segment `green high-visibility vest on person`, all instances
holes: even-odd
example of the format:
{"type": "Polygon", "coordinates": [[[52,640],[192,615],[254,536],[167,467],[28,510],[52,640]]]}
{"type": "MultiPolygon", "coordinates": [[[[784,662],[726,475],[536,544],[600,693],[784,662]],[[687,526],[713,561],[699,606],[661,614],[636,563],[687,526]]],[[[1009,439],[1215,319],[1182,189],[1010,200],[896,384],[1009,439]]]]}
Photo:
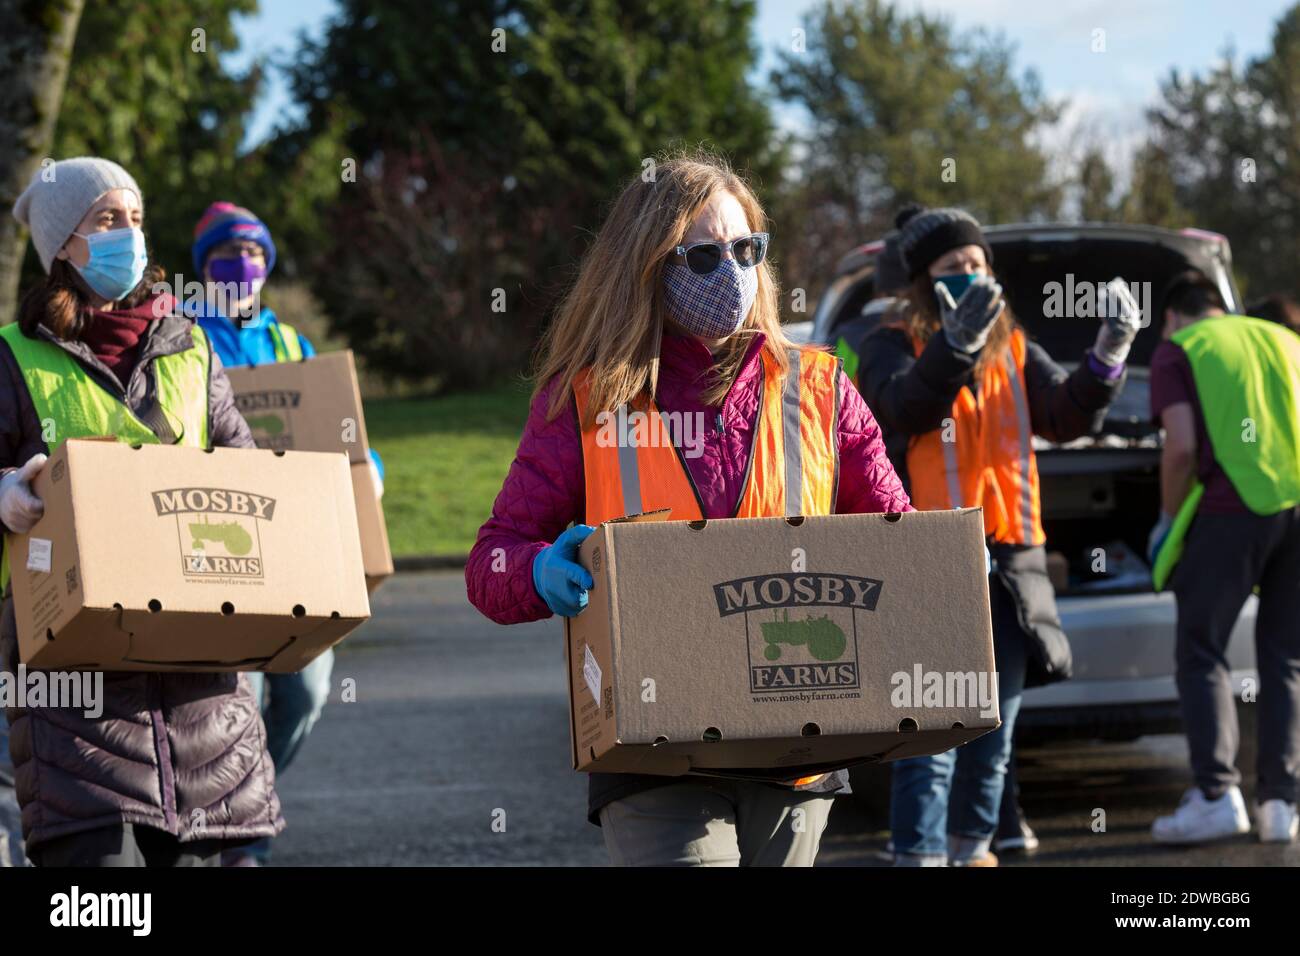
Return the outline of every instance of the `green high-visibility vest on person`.
{"type": "MultiPolygon", "coordinates": [[[[1257,515],[1272,515],[1300,504],[1300,336],[1277,324],[1243,316],[1227,315],[1202,319],[1172,335],[1170,340],[1182,348],[1188,359],[1214,457],[1247,507],[1257,515]]],[[[1183,543],[1205,489],[1198,479],[1184,501],[1154,562],[1153,581],[1156,590],[1163,589],[1183,551],[1183,543]]]]}
{"type": "Polygon", "coordinates": [[[276,321],[269,324],[270,335],[277,363],[289,361],[300,361],[304,358],[297,331],[294,327],[282,322],[276,321]]]}
{"type": "MultiPolygon", "coordinates": [[[[47,452],[66,439],[112,435],[129,444],[161,443],[158,434],[136,415],[127,404],[98,384],[68,352],[51,342],[25,336],[16,323],[0,329],[19,366],[47,441],[47,452]]],[[[175,354],[160,356],[153,360],[157,407],[174,437],[174,444],[207,448],[210,351],[206,336],[198,327],[192,328],[194,347],[175,354]]],[[[0,562],[0,590],[8,584],[9,575],[7,548],[0,562]]]]}

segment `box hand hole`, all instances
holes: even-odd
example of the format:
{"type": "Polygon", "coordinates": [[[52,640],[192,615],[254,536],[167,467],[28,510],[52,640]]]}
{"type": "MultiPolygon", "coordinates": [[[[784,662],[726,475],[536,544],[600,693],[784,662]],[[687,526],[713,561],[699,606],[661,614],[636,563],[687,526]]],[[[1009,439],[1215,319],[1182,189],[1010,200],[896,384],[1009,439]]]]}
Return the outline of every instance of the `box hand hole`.
{"type": "Polygon", "coordinates": [[[703,732],[700,739],[705,742],[718,742],[722,740],[723,736],[722,732],[719,728],[713,727],[708,727],[703,732]]]}
{"type": "Polygon", "coordinates": [[[148,603],[148,608],[151,613],[159,613],[162,609],[162,605],[160,601],[156,599],[150,599],[148,603]]]}
{"type": "Polygon", "coordinates": [[[300,604],[295,604],[292,609],[292,615],[297,618],[300,618],[306,615],[306,610],[304,606],[300,604]]]}
{"type": "Polygon", "coordinates": [[[222,603],[221,608],[221,613],[224,615],[231,615],[235,613],[235,608],[232,602],[227,601],[222,603]]]}
{"type": "Polygon", "coordinates": [[[901,513],[894,512],[885,514],[884,519],[886,522],[895,523],[901,520],[901,513]]]}
{"type": "Polygon", "coordinates": [[[819,726],[816,722],[809,722],[804,725],[801,730],[801,736],[806,737],[818,736],[822,733],[819,726]]]}
{"type": "Polygon", "coordinates": [[[796,516],[790,516],[785,519],[788,525],[792,527],[799,527],[804,523],[805,517],[801,515],[796,516]]]}
{"type": "Polygon", "coordinates": [[[903,733],[914,733],[919,730],[919,726],[916,720],[910,717],[906,717],[901,720],[898,725],[898,732],[903,733]]]}

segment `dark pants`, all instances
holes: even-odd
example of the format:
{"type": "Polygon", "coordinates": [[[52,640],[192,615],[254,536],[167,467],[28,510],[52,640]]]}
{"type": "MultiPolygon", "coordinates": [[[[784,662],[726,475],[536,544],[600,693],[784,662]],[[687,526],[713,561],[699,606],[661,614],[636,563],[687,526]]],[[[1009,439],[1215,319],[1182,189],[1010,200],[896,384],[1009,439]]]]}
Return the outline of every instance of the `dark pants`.
{"type": "Polygon", "coordinates": [[[1017,763],[1017,754],[1013,738],[1012,751],[1004,781],[1002,798],[999,810],[999,820],[996,838],[1000,839],[1021,836],[1021,827],[1022,814],[1019,802],[1020,790],[1018,782],[1017,763]]]}
{"type": "Polygon", "coordinates": [[[28,852],[36,866],[47,867],[220,867],[220,853],[226,841],[211,839],[180,843],[176,837],[156,828],[129,824],[98,828],[41,842],[28,852]]]}
{"type": "Polygon", "coordinates": [[[1260,590],[1255,638],[1258,678],[1258,737],[1258,800],[1281,799],[1294,803],[1300,778],[1300,511],[1300,506],[1272,516],[1198,514],[1188,532],[1183,555],[1171,581],[1177,600],[1176,674],[1194,779],[1207,798],[1216,799],[1241,780],[1235,765],[1239,739],[1235,702],[1237,689],[1232,686],[1225,652],[1240,609],[1256,584],[1260,590]]]}

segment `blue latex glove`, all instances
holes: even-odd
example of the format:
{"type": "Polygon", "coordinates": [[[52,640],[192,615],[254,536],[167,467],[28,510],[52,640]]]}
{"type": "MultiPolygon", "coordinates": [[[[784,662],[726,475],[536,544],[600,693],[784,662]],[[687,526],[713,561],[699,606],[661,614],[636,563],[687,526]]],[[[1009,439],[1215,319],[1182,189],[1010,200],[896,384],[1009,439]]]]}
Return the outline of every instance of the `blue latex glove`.
{"type": "Polygon", "coordinates": [[[586,525],[576,525],[560,535],[553,544],[539,552],[533,561],[532,574],[535,589],[554,613],[568,617],[577,616],[588,604],[588,589],[594,584],[591,575],[576,561],[580,544],[593,532],[594,528],[586,525]]]}
{"type": "Polygon", "coordinates": [[[1147,552],[1148,563],[1154,567],[1157,554],[1167,538],[1172,528],[1173,518],[1162,512],[1158,521],[1149,534],[1147,552]]]}

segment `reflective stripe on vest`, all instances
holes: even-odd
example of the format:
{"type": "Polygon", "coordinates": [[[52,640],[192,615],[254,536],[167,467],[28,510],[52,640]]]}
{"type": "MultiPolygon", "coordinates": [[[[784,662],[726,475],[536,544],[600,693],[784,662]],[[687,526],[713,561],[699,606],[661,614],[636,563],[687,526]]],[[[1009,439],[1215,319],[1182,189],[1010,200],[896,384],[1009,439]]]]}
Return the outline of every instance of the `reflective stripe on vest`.
{"type": "MultiPolygon", "coordinates": [[[[1220,316],[1201,320],[1175,333],[1170,339],[1186,353],[1214,458],[1248,508],[1256,514],[1269,515],[1300,505],[1300,338],[1278,324],[1243,316],[1220,316]]],[[[1153,564],[1153,587],[1158,591],[1164,589],[1182,553],[1184,540],[1203,496],[1204,486],[1198,478],[1178,512],[1153,564]]]]}
{"type": "MultiPolygon", "coordinates": [[[[828,514],[833,512],[838,460],[837,429],[839,360],[823,351],[791,350],[789,372],[784,383],[778,380],[776,361],[766,350],[762,352],[763,374],[758,418],[752,439],[749,474],[733,517],[759,517],[828,514]]],[[[585,523],[594,525],[613,518],[670,508],[673,520],[697,520],[703,517],[700,502],[680,455],[689,454],[691,442],[702,439],[695,428],[643,400],[635,410],[624,408],[603,415],[582,433],[586,495],[585,523]],[[674,438],[686,448],[675,448],[674,438]]],[[[590,383],[586,369],[575,379],[574,390],[580,421],[586,421],[590,383]]]]}
{"type": "MultiPolygon", "coordinates": [[[[1047,540],[1041,522],[1040,484],[1032,439],[1032,425],[1024,377],[1027,343],[1023,331],[1015,329],[1001,361],[989,362],[982,371],[978,393],[964,385],[954,401],[949,418],[939,428],[911,438],[906,456],[912,503],[919,510],[942,510],[960,507],[983,506],[985,532],[999,542],[1039,546],[1047,540]]],[[[909,335],[915,354],[919,357],[924,345],[909,335]]],[[[890,325],[907,331],[899,322],[890,325]]]]}
{"type": "Polygon", "coordinates": [[[276,362],[300,361],[304,358],[299,337],[293,326],[275,320],[269,326],[276,362]]]}
{"type": "MultiPolygon", "coordinates": [[[[131,444],[159,444],[159,438],[121,400],[98,384],[73,356],[53,343],[25,336],[16,323],[0,328],[0,336],[7,342],[22,373],[43,433],[53,435],[47,451],[68,439],[112,435],[131,444]]],[[[208,445],[208,381],[210,357],[208,340],[200,328],[193,326],[193,348],[152,360],[158,406],[177,437],[176,444],[204,447],[208,445]]],[[[0,562],[0,589],[8,582],[8,548],[0,562]]]]}

